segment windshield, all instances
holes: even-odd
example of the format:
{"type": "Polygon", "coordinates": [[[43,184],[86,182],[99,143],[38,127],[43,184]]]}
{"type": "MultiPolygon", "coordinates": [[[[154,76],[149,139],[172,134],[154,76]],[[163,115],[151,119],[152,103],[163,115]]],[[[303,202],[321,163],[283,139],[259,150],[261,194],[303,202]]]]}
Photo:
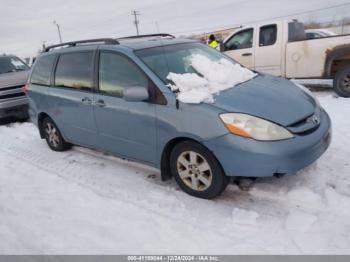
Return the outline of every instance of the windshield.
{"type": "Polygon", "coordinates": [[[7,57],[0,57],[0,74],[27,70],[29,69],[28,66],[19,59],[15,57],[5,56],[7,57]]]}
{"type": "Polygon", "coordinates": [[[220,92],[233,87],[239,84],[254,78],[256,74],[223,55],[219,52],[200,43],[192,43],[188,44],[183,44],[164,46],[137,51],[136,53],[159,77],[172,91],[177,93],[177,99],[185,103],[198,103],[205,102],[210,103],[214,102],[214,95],[218,95],[220,92]]]}
{"type": "Polygon", "coordinates": [[[135,52],[146,65],[150,67],[152,71],[156,73],[161,80],[166,83],[168,83],[171,81],[166,77],[171,73],[179,74],[194,73],[200,75],[193,67],[191,64],[191,58],[197,55],[200,55],[205,57],[211,61],[216,62],[224,58],[228,63],[236,64],[234,61],[228,58],[219,52],[209,47],[200,43],[186,43],[184,44],[178,44],[174,45],[162,46],[140,50],[135,52]]]}

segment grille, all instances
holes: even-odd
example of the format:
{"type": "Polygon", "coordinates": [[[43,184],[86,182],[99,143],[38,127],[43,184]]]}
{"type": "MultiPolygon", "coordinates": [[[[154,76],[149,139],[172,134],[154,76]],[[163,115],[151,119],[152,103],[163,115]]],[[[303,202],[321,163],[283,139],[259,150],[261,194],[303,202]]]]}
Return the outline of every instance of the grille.
{"type": "Polygon", "coordinates": [[[321,112],[320,108],[316,108],[315,113],[293,124],[289,126],[288,127],[288,128],[292,133],[300,135],[306,135],[311,133],[317,129],[320,125],[321,119],[321,112]]]}
{"type": "Polygon", "coordinates": [[[14,98],[24,97],[25,95],[25,94],[22,90],[23,85],[19,85],[21,86],[17,86],[2,88],[0,90],[0,101],[3,100],[14,98]]]}
{"type": "Polygon", "coordinates": [[[25,93],[23,92],[18,92],[20,93],[16,93],[4,95],[0,95],[0,100],[5,99],[20,97],[26,96],[25,95],[25,93]]]}

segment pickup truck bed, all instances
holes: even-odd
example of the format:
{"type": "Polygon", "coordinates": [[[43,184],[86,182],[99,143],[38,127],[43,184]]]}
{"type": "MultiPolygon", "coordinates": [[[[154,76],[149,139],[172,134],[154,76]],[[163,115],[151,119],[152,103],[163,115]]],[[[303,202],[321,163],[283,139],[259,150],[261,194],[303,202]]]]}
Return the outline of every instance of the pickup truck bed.
{"type": "MultiPolygon", "coordinates": [[[[299,41],[291,42],[287,43],[286,48],[286,77],[291,78],[332,78],[332,72],[326,72],[325,62],[327,59],[328,55],[334,53],[337,49],[346,48],[350,48],[350,39],[350,35],[339,35],[337,36],[331,36],[323,38],[314,39],[299,41]],[[349,44],[343,44],[348,42],[349,44]]],[[[350,51],[347,58],[350,59],[350,51]]]]}

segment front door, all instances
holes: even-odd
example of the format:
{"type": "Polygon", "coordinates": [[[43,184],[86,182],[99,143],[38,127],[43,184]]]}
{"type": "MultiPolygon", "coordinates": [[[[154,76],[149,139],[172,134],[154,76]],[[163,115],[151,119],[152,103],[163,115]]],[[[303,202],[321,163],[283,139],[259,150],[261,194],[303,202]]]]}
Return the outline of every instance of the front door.
{"type": "Polygon", "coordinates": [[[238,32],[235,34],[229,39],[224,43],[224,52],[231,57],[241,64],[248,68],[253,69],[254,69],[254,51],[253,42],[254,30],[253,28],[249,28],[238,32]]]}
{"type": "Polygon", "coordinates": [[[54,84],[49,90],[48,103],[50,107],[50,114],[53,119],[65,137],[71,142],[82,145],[89,146],[96,146],[96,140],[97,130],[94,120],[92,104],[93,98],[93,58],[94,54],[93,51],[86,51],[82,52],[73,52],[59,55],[57,66],[55,71],[54,84]]]}
{"type": "Polygon", "coordinates": [[[126,56],[117,52],[107,51],[101,51],[99,58],[98,82],[99,90],[94,99],[94,113],[98,131],[98,137],[99,145],[105,149],[116,154],[130,158],[152,163],[155,163],[156,149],[156,128],[155,105],[148,102],[128,102],[123,97],[123,91],[129,87],[144,87],[148,88],[150,81],[140,68],[126,56]]]}

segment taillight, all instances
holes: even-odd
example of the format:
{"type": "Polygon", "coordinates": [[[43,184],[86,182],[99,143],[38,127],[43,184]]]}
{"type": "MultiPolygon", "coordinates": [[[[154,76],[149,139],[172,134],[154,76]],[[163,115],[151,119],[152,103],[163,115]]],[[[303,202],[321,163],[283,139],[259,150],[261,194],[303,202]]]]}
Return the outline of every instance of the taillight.
{"type": "Polygon", "coordinates": [[[28,83],[26,84],[22,87],[22,91],[26,94],[28,93],[29,89],[29,84],[28,83]]]}

